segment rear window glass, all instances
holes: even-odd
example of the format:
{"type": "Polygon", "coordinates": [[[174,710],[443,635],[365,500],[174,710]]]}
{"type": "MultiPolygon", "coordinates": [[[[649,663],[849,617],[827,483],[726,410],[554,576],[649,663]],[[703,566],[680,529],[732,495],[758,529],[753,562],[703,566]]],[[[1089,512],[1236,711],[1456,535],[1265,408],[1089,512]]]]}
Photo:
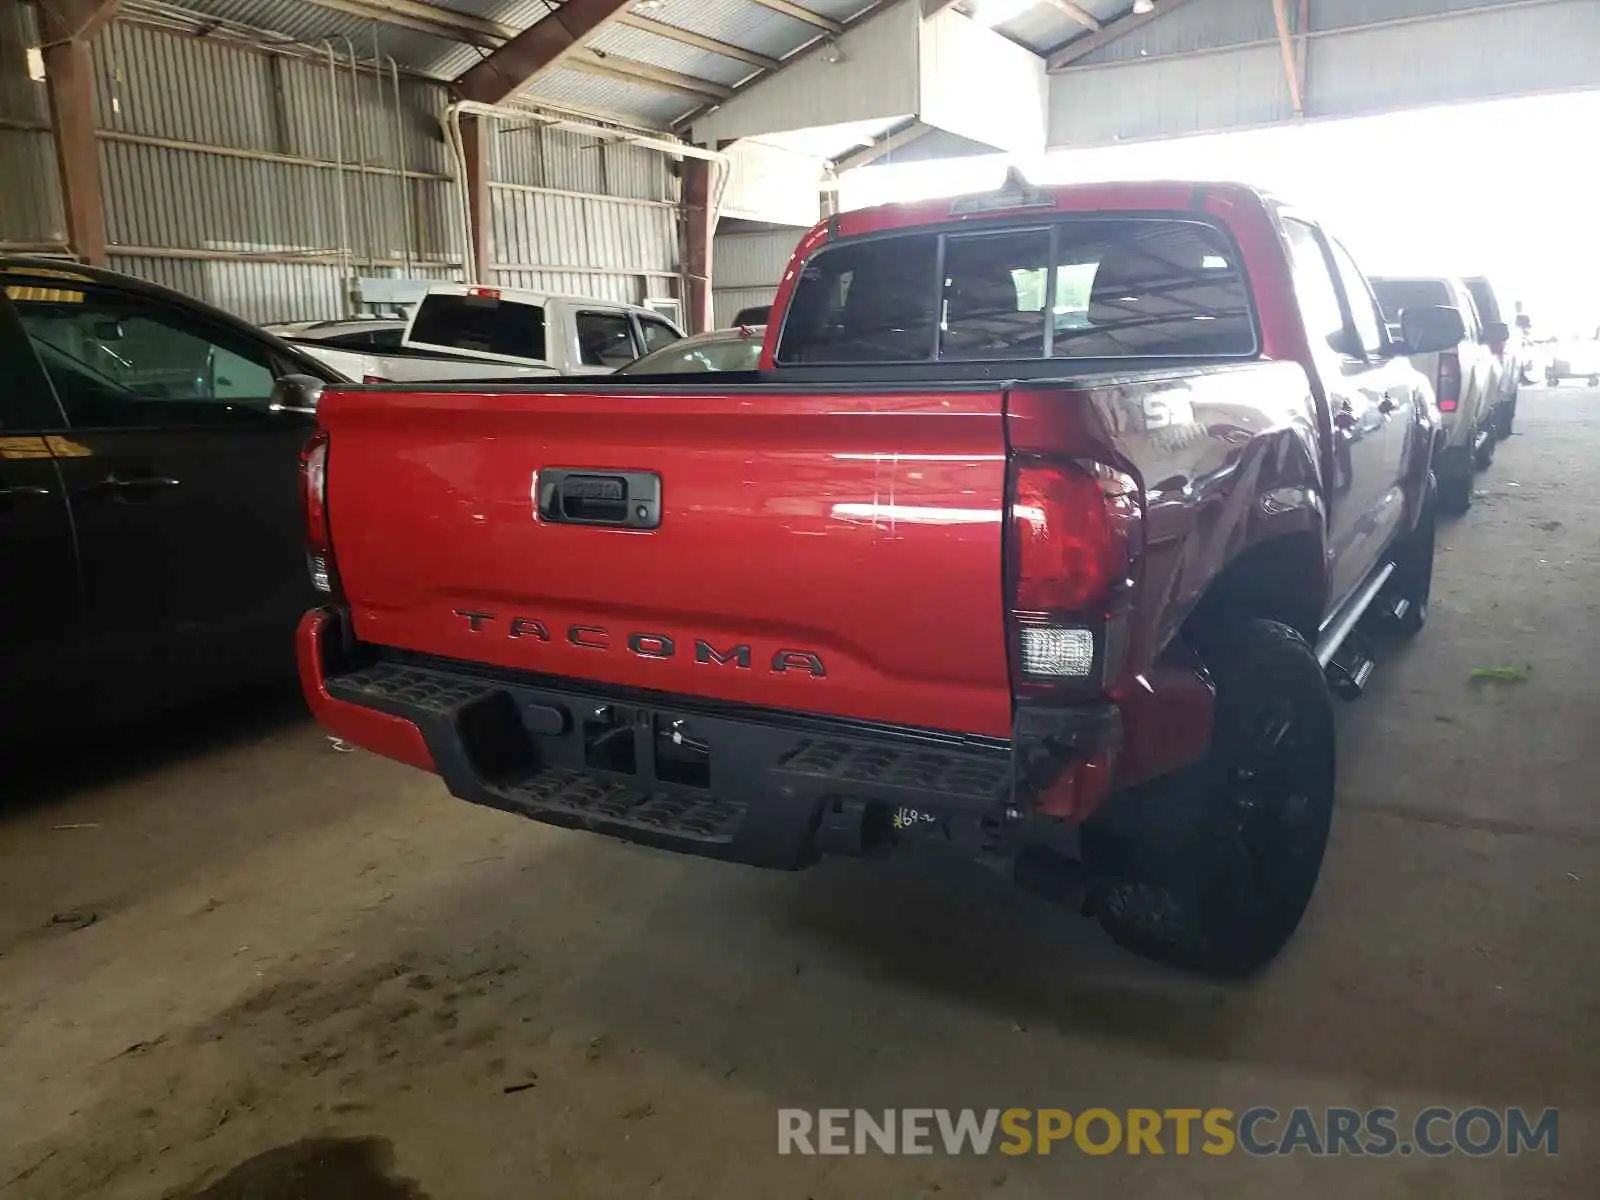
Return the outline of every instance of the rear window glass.
{"type": "Polygon", "coordinates": [[[1386,322],[1399,323],[1401,311],[1406,308],[1436,306],[1454,306],[1448,287],[1442,281],[1419,280],[1378,279],[1371,282],[1386,322]]]}
{"type": "Polygon", "coordinates": [[[469,352],[542,360],[546,357],[545,318],[543,306],[503,300],[493,295],[464,295],[432,294],[422,301],[410,331],[410,342],[469,352]]]}
{"type": "Polygon", "coordinates": [[[379,330],[367,330],[351,332],[320,339],[321,344],[334,348],[354,350],[381,350],[397,348],[404,338],[404,326],[379,330]]]}
{"type": "Polygon", "coordinates": [[[782,365],[954,361],[1193,356],[1250,356],[1257,347],[1246,282],[1232,245],[1220,231],[1198,221],[1143,219],[1068,219],[1052,227],[894,236],[844,244],[821,251],[802,270],[776,356],[782,365]]]}

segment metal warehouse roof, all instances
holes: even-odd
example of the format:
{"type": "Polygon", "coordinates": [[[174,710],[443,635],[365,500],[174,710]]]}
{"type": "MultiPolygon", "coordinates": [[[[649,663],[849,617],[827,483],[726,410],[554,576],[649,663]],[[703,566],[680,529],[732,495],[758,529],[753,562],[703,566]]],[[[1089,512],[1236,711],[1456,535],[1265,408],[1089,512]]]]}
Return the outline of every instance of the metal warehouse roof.
{"type": "MultiPolygon", "coordinates": [[[[529,100],[659,128],[671,127],[780,66],[793,55],[892,4],[896,0],[641,0],[593,33],[581,50],[540,74],[520,93],[529,100]]],[[[452,0],[447,4],[408,0],[125,0],[125,12],[134,18],[187,25],[199,33],[216,24],[266,42],[286,40],[320,48],[331,37],[340,55],[381,60],[391,55],[402,68],[446,81],[459,76],[501,43],[560,8],[543,0],[452,0]]],[[[1041,54],[1128,14],[1129,0],[1039,0],[994,28],[1041,54]]],[[[947,6],[980,14],[985,0],[904,0],[932,10],[947,6]]]]}

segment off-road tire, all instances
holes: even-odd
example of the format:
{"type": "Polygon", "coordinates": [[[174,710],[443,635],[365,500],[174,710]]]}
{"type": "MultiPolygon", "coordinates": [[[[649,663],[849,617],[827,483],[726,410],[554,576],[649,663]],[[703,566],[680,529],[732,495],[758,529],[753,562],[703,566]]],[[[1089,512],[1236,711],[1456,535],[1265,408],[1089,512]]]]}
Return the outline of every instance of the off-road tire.
{"type": "Polygon", "coordinates": [[[1084,847],[1091,871],[1106,872],[1090,896],[1090,908],[1110,937],[1125,949],[1164,964],[1216,977],[1240,977],[1260,969],[1280,952],[1298,927],[1316,885],[1331,820],[1335,767],[1332,701],[1322,670],[1306,641],[1288,625],[1250,618],[1193,638],[1217,686],[1211,751],[1205,761],[1193,770],[1120,797],[1117,813],[1084,827],[1084,847]]]}
{"type": "Polygon", "coordinates": [[[1512,436],[1514,428],[1517,400],[1515,398],[1503,407],[1496,420],[1496,436],[1498,440],[1504,441],[1512,436]]]}
{"type": "Polygon", "coordinates": [[[1481,450],[1475,451],[1472,457],[1472,462],[1475,469],[1479,471],[1487,471],[1493,464],[1498,443],[1497,430],[1496,426],[1491,423],[1487,428],[1488,435],[1485,439],[1481,450]]]}
{"type": "Polygon", "coordinates": [[[1457,516],[1465,515],[1472,506],[1474,478],[1469,472],[1459,476],[1447,476],[1438,480],[1437,498],[1440,511],[1457,516]]]}

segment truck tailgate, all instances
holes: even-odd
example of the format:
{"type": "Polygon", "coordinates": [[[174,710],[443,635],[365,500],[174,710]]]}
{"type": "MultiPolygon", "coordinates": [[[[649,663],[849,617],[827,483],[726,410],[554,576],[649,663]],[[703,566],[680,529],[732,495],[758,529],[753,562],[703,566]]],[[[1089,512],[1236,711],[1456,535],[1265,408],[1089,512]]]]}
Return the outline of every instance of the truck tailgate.
{"type": "Polygon", "coordinates": [[[669,393],[646,390],[563,390],[550,393],[328,392],[319,417],[329,433],[327,497],[337,566],[359,641],[448,658],[660,693],[973,734],[1010,736],[1011,711],[1002,566],[1002,524],[1006,463],[1002,390],[779,392],[769,386],[669,393]],[[612,521],[617,511],[633,514],[641,476],[660,480],[659,521],[648,530],[543,519],[534,494],[540,472],[547,486],[568,470],[566,513],[612,521]],[[614,482],[629,472],[631,502],[616,510],[614,482]]]}

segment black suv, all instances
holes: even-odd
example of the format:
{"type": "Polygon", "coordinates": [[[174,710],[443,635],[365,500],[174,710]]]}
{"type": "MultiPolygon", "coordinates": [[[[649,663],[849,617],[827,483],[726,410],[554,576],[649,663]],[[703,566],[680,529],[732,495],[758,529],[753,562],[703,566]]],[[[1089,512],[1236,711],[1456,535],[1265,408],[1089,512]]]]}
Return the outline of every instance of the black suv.
{"type": "Polygon", "coordinates": [[[0,256],[0,541],[7,565],[0,600],[0,741],[13,742],[167,706],[293,670],[292,630],[311,599],[306,576],[297,474],[300,448],[311,431],[312,419],[269,407],[274,380],[292,372],[336,382],[332,370],[240,319],[161,287],[117,273],[56,260],[0,256]]]}

